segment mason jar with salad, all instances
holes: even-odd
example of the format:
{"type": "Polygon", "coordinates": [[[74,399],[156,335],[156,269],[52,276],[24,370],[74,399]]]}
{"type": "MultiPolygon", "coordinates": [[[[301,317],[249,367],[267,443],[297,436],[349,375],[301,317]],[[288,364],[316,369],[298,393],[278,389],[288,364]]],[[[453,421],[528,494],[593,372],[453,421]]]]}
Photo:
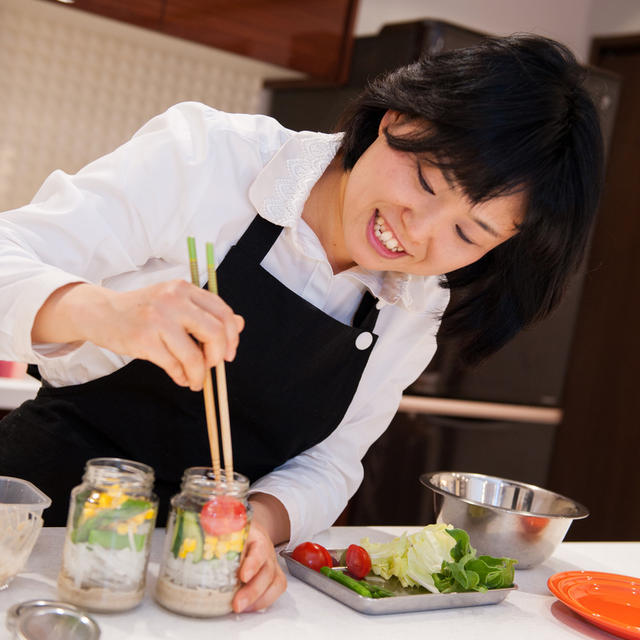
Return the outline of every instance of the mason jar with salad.
{"type": "Polygon", "coordinates": [[[58,591],[61,599],[91,611],[108,612],[128,610],[139,604],[143,596],[152,534],[157,514],[158,500],[153,492],[154,472],[150,466],[138,462],[116,458],[97,458],[87,461],[82,483],[72,490],[62,564],[58,579],[58,591]]]}
{"type": "Polygon", "coordinates": [[[222,470],[218,481],[210,467],[193,467],[185,470],[180,493],[172,498],[163,555],[155,592],[155,601],[173,612],[194,617],[212,617],[232,612],[231,602],[240,585],[237,572],[244,554],[251,518],[251,510],[246,498],[249,485],[248,478],[235,472],[229,481],[222,470]]]}

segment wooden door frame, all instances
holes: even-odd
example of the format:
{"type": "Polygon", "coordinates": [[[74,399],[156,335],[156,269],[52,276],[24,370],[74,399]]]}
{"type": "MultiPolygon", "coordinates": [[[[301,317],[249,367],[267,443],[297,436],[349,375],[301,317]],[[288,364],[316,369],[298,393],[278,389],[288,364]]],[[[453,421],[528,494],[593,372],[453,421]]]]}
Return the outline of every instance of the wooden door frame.
{"type": "MultiPolygon", "coordinates": [[[[636,456],[640,435],[637,426],[639,398],[633,390],[640,361],[634,322],[638,309],[638,299],[628,287],[609,300],[611,307],[603,307],[606,294],[627,281],[618,277],[614,282],[606,279],[618,275],[621,268],[632,264],[632,275],[639,272],[640,262],[629,243],[622,242],[622,254],[612,244],[615,233],[626,234],[624,241],[631,240],[638,229],[637,216],[625,218],[624,209],[614,206],[611,196],[616,193],[615,184],[635,184],[635,176],[618,171],[609,176],[613,164],[620,162],[620,146],[610,148],[607,182],[596,224],[596,232],[589,258],[590,277],[583,290],[579,324],[574,335],[563,399],[565,414],[557,432],[549,479],[550,488],[585,504],[593,512],[590,518],[576,522],[569,532],[568,539],[597,540],[637,540],[638,512],[634,507],[640,487],[640,479],[636,472],[636,456]],[[611,222],[611,227],[603,228],[603,216],[611,222]],[[609,407],[610,399],[625,403],[609,407]],[[606,374],[619,370],[620,378],[606,374]]],[[[640,34],[593,37],[589,63],[623,79],[618,108],[628,114],[629,103],[624,100],[624,83],[629,75],[622,76],[607,68],[606,53],[640,56],[640,34]]],[[[613,127],[612,143],[621,144],[630,121],[617,119],[613,127]]]]}
{"type": "Polygon", "coordinates": [[[599,36],[593,38],[590,50],[589,59],[589,63],[597,67],[600,60],[601,55],[604,49],[611,48],[615,49],[640,48],[640,35],[635,35],[615,36],[599,36]]]}

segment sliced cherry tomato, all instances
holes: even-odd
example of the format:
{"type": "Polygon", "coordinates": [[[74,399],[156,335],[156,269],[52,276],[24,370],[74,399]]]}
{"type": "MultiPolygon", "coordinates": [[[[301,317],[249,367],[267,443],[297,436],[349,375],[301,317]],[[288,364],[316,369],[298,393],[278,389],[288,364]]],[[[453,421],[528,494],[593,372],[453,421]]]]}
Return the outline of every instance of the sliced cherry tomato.
{"type": "Polygon", "coordinates": [[[371,560],[369,554],[363,547],[353,544],[351,544],[346,551],[346,565],[349,572],[351,574],[357,579],[362,579],[371,571],[371,560]]]}
{"type": "Polygon", "coordinates": [[[297,546],[292,553],[292,557],[297,561],[319,572],[323,565],[332,568],[333,564],[331,556],[326,548],[318,544],[310,542],[304,542],[297,546]]]}
{"type": "Polygon", "coordinates": [[[521,520],[523,529],[526,533],[534,535],[540,534],[547,526],[549,523],[549,519],[544,517],[534,516],[523,516],[521,520]]]}
{"type": "Polygon", "coordinates": [[[206,503],[203,507],[200,514],[200,519],[203,530],[208,535],[218,536],[235,532],[244,528],[247,521],[246,509],[241,501],[230,496],[221,495],[215,497],[206,503]]]}

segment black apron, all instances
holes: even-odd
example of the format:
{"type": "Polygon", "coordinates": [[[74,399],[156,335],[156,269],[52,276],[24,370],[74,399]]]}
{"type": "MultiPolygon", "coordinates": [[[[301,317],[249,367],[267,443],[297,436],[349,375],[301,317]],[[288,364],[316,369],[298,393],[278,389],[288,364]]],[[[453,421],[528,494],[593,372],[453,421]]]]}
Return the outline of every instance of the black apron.
{"type": "MultiPolygon", "coordinates": [[[[226,364],[235,469],[253,481],[329,436],[341,421],[350,404],[377,338],[373,331],[378,313],[373,296],[367,291],[354,317],[353,326],[343,325],[291,291],[259,265],[283,229],[258,215],[218,268],[219,294],[236,312],[246,318],[235,361],[226,364]]],[[[134,360],[112,374],[81,384],[55,388],[45,383],[34,400],[27,401],[0,422],[0,475],[13,475],[28,479],[51,497],[54,505],[44,513],[47,525],[65,525],[69,491],[80,481],[86,459],[101,456],[118,456],[151,464],[156,474],[156,490],[161,500],[158,524],[165,522],[169,498],[178,491],[181,475],[186,467],[211,465],[202,394],[176,385],[162,369],[145,360],[134,360]]]]}

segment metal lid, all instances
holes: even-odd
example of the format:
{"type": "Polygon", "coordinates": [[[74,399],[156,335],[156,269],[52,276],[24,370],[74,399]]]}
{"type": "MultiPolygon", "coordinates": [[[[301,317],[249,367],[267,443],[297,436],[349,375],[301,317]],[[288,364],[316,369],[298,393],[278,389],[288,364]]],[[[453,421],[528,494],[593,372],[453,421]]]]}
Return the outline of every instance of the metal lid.
{"type": "Polygon", "coordinates": [[[96,622],[82,610],[68,603],[48,600],[32,600],[14,605],[6,613],[6,625],[9,630],[14,632],[14,638],[21,640],[97,640],[100,636],[100,630],[96,622]]]}

